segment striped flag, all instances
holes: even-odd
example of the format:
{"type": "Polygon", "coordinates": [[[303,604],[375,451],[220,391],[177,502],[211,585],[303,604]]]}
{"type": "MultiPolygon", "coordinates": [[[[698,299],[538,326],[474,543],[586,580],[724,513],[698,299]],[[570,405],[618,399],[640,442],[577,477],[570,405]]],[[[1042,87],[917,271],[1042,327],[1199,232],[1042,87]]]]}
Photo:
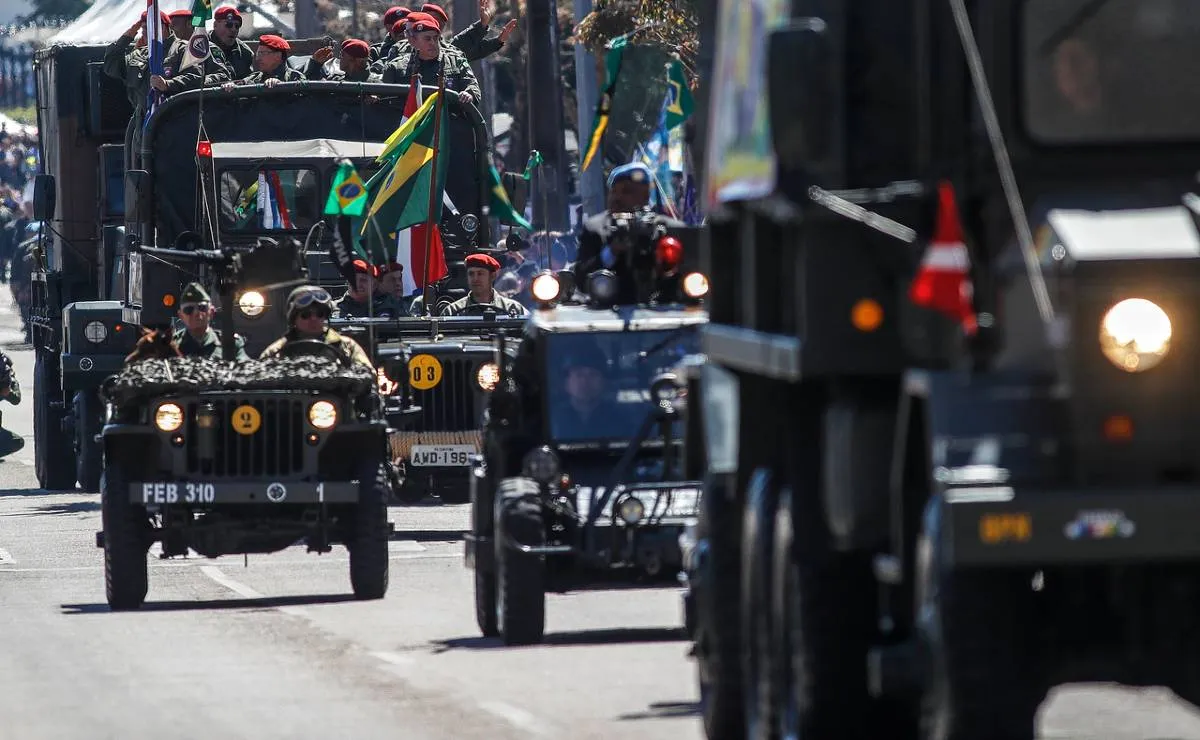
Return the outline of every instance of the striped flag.
{"type": "Polygon", "coordinates": [[[399,231],[397,242],[397,262],[403,266],[402,280],[404,295],[412,295],[424,290],[426,236],[428,229],[432,228],[430,278],[430,282],[436,282],[448,275],[448,268],[446,264],[440,231],[436,225],[430,227],[424,224],[419,224],[410,228],[399,231]]]}
{"type": "MultiPolygon", "coordinates": [[[[151,75],[163,76],[165,72],[165,46],[166,40],[163,36],[163,28],[158,0],[147,0],[145,37],[148,56],[148,70],[151,75]]],[[[150,86],[147,93],[145,126],[161,102],[162,94],[150,86]]]]}
{"type": "Polygon", "coordinates": [[[260,172],[258,176],[257,196],[258,200],[257,207],[262,219],[262,228],[267,229],[290,229],[294,227],[287,205],[287,201],[278,173],[274,172],[260,172]]]}

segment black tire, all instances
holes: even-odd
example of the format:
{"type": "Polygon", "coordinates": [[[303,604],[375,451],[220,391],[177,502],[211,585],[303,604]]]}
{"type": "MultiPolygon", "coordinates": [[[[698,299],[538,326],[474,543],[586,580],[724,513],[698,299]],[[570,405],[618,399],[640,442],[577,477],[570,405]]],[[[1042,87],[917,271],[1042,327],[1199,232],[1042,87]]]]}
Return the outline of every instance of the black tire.
{"type": "Polygon", "coordinates": [[[496,573],[483,571],[477,566],[474,570],[476,620],[482,635],[489,638],[500,636],[497,606],[498,601],[496,573]]]}
{"type": "Polygon", "coordinates": [[[376,460],[364,464],[359,476],[359,503],[353,517],[353,529],[348,544],[351,582],[354,595],[358,600],[375,600],[384,598],[389,588],[389,551],[390,529],[388,525],[388,502],[390,494],[390,485],[386,466],[376,460]]]}
{"type": "Polygon", "coordinates": [[[921,596],[918,607],[934,618],[922,621],[932,666],[921,700],[920,711],[920,735],[923,740],[1032,740],[1036,734],[1036,715],[1047,689],[1038,670],[1032,640],[1037,622],[1031,572],[1003,570],[954,570],[942,567],[936,544],[930,547],[931,538],[922,537],[918,562],[921,596]]]}
{"type": "Polygon", "coordinates": [[[103,407],[95,391],[80,391],[75,394],[74,401],[75,425],[74,446],[76,457],[76,479],[82,489],[89,492],[98,491],[103,470],[103,449],[101,443],[95,441],[95,437],[100,431],[102,423],[103,407]]]}
{"type": "Polygon", "coordinates": [[[145,507],[129,502],[128,478],[120,465],[111,461],[102,476],[101,491],[102,524],[104,535],[104,562],[106,598],[111,610],[118,611],[138,609],[144,603],[148,590],[148,572],[147,553],[149,546],[149,522],[145,507]]]}
{"type": "MultiPolygon", "coordinates": [[[[474,574],[476,620],[483,637],[499,637],[497,606],[497,577],[493,558],[493,566],[490,571],[481,567],[477,551],[474,574]]],[[[469,490],[472,507],[472,533],[478,537],[487,537],[489,544],[494,536],[494,504],[491,492],[491,480],[485,475],[476,475],[476,469],[472,468],[469,490]]]]}
{"type": "Polygon", "coordinates": [[[697,625],[697,661],[701,710],[706,736],[713,740],[735,740],[744,735],[745,715],[743,702],[740,605],[735,595],[740,592],[740,563],[741,507],[732,500],[726,482],[732,478],[711,476],[706,482],[700,515],[699,536],[707,540],[703,569],[694,593],[697,625]]]}
{"type": "Polygon", "coordinates": [[[742,546],[741,609],[743,669],[743,704],[745,712],[745,737],[749,740],[774,740],[778,726],[778,711],[781,701],[777,679],[778,656],[772,651],[771,586],[771,558],[776,502],[772,479],[766,469],[760,468],[751,475],[744,499],[746,508],[742,521],[742,546]]]}
{"type": "Polygon", "coordinates": [[[74,446],[72,437],[62,429],[63,412],[51,407],[51,399],[58,397],[60,392],[53,361],[43,352],[36,352],[34,367],[34,406],[35,472],[40,487],[46,490],[57,491],[74,490],[76,480],[75,466],[64,463],[72,457],[74,446]]]}
{"type": "Polygon", "coordinates": [[[506,645],[525,645],[541,643],[545,629],[545,589],[546,571],[544,555],[526,553],[505,544],[510,541],[528,546],[543,546],[546,540],[541,507],[539,502],[540,488],[535,481],[523,477],[501,480],[497,493],[498,512],[495,520],[496,538],[497,628],[506,645]]]}

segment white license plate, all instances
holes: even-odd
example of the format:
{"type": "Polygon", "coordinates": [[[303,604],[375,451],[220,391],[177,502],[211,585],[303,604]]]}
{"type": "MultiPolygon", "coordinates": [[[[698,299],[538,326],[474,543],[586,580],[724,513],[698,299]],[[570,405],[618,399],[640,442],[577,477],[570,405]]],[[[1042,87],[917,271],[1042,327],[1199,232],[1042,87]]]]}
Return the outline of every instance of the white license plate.
{"type": "Polygon", "coordinates": [[[476,452],[476,448],[471,445],[414,445],[411,450],[410,461],[413,466],[450,467],[468,466],[470,462],[470,456],[476,452]]]}

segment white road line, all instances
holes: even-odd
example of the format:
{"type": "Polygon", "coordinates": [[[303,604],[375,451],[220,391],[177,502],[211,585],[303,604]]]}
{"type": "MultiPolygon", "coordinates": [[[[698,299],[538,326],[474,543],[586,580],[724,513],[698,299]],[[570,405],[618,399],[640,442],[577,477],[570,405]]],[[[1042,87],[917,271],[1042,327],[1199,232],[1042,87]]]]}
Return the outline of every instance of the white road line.
{"type": "MultiPolygon", "coordinates": [[[[216,566],[205,565],[199,567],[200,572],[222,586],[247,599],[266,599],[267,597],[248,586],[230,578],[226,575],[216,566]]],[[[276,609],[283,613],[308,619],[307,613],[301,608],[293,606],[277,606],[276,609]]]]}
{"type": "Polygon", "coordinates": [[[0,563],[6,563],[11,564],[16,562],[12,557],[10,553],[6,549],[0,548],[0,563]]]}
{"type": "Polygon", "coordinates": [[[543,736],[548,734],[546,726],[529,712],[502,701],[479,701],[478,706],[482,709],[503,719],[518,728],[536,735],[543,736]]]}
{"type": "Polygon", "coordinates": [[[372,652],[371,655],[376,658],[389,664],[389,666],[406,667],[414,665],[416,661],[411,656],[393,652],[380,651],[378,652],[372,652]]]}

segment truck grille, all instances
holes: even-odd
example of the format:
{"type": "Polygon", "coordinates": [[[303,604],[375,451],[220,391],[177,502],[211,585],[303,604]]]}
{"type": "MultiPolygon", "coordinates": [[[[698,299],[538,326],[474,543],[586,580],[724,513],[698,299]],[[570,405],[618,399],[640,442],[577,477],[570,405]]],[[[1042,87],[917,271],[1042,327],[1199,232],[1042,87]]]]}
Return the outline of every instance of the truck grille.
{"type": "Polygon", "coordinates": [[[481,363],[476,359],[465,357],[446,357],[439,357],[443,370],[443,380],[435,387],[427,391],[413,390],[415,404],[421,407],[421,414],[413,430],[418,432],[437,431],[464,431],[478,429],[480,424],[476,410],[477,398],[481,393],[475,378],[476,367],[481,363]]]}
{"type": "Polygon", "coordinates": [[[188,403],[185,414],[186,472],[190,475],[234,477],[285,476],[302,472],[304,467],[304,437],[306,426],[303,402],[295,399],[235,399],[210,400],[188,403]],[[243,404],[253,406],[260,415],[261,425],[255,433],[248,435],[238,434],[232,427],[232,412],[243,404]],[[202,407],[212,405],[216,420],[215,429],[202,430],[198,427],[197,416],[202,407]],[[206,454],[204,436],[202,432],[211,435],[211,454],[206,454]]]}

